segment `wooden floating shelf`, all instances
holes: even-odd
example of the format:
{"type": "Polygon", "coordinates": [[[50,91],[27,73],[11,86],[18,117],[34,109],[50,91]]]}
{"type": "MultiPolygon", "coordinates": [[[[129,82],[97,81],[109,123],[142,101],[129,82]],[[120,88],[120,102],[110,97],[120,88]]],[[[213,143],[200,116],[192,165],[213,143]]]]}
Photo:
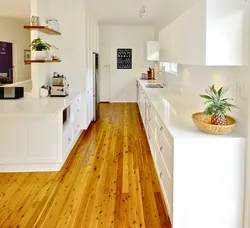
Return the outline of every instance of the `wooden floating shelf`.
{"type": "Polygon", "coordinates": [[[55,30],[48,28],[44,26],[24,26],[24,29],[31,30],[35,30],[51,35],[61,35],[61,33],[55,30]]]}
{"type": "Polygon", "coordinates": [[[24,60],[25,64],[38,63],[54,63],[61,62],[61,60],[25,60],[25,62],[24,60]]]}

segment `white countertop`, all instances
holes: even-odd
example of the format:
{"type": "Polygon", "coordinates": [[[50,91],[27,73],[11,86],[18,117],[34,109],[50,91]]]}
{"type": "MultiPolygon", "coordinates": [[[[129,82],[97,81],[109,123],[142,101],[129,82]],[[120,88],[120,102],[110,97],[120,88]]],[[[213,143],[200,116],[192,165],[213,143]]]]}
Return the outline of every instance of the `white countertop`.
{"type": "Polygon", "coordinates": [[[75,98],[81,94],[78,92],[72,92],[69,96],[65,97],[55,97],[39,98],[27,97],[27,96],[23,98],[14,100],[0,100],[0,118],[5,117],[9,117],[34,116],[32,117],[41,116],[45,116],[56,115],[61,111],[71,104],[75,98]]]}
{"type": "Polygon", "coordinates": [[[150,88],[146,88],[145,85],[147,83],[157,83],[163,81],[151,80],[142,80],[138,79],[139,82],[147,96],[150,101],[155,109],[158,115],[169,131],[174,138],[211,138],[215,139],[227,138],[244,138],[240,134],[234,131],[233,133],[226,135],[211,135],[201,132],[194,124],[192,120],[192,113],[199,112],[203,111],[200,106],[200,104],[195,104],[193,100],[191,95],[183,94],[177,89],[169,88],[158,89],[150,88]]]}

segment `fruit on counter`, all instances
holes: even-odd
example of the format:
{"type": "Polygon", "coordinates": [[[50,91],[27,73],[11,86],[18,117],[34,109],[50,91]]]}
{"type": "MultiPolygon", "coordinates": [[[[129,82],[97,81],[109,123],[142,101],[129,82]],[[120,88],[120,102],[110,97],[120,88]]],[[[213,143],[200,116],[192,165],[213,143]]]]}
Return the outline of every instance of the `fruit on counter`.
{"type": "Polygon", "coordinates": [[[205,90],[207,94],[205,95],[199,95],[206,100],[204,105],[207,105],[206,110],[203,112],[207,115],[211,115],[211,124],[216,125],[227,125],[227,121],[225,115],[227,111],[231,111],[231,108],[235,108],[237,107],[229,102],[233,100],[234,99],[229,98],[225,98],[225,94],[229,90],[222,87],[218,90],[215,89],[215,85],[213,85],[208,87],[210,88],[205,90]]]}

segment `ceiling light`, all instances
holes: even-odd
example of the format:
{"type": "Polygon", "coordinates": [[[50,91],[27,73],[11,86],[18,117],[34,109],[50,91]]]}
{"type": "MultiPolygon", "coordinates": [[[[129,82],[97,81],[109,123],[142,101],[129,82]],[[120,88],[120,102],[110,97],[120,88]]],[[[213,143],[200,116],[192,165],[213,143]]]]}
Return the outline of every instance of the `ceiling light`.
{"type": "Polygon", "coordinates": [[[144,5],[142,5],[140,9],[139,15],[142,19],[145,15],[146,13],[146,6],[144,5]]]}

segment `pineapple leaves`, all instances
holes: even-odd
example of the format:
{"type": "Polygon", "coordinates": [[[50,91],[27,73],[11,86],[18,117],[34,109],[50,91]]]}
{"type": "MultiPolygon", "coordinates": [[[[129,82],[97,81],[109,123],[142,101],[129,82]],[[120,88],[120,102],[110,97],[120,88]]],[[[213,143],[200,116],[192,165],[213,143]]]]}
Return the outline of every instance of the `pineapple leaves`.
{"type": "Polygon", "coordinates": [[[218,92],[218,94],[220,97],[223,90],[223,87],[221,87],[218,92]]]}
{"type": "Polygon", "coordinates": [[[212,101],[212,97],[211,97],[207,95],[201,95],[199,96],[205,99],[211,99],[212,101]]]}
{"type": "Polygon", "coordinates": [[[222,87],[217,91],[215,85],[209,86],[209,88],[205,90],[207,94],[205,95],[200,95],[200,97],[206,100],[204,104],[207,105],[207,106],[204,113],[208,115],[210,115],[218,117],[224,117],[227,111],[231,111],[231,108],[237,108],[236,106],[228,102],[231,101],[232,101],[232,99],[224,97],[225,93],[230,89],[222,87]]]}

